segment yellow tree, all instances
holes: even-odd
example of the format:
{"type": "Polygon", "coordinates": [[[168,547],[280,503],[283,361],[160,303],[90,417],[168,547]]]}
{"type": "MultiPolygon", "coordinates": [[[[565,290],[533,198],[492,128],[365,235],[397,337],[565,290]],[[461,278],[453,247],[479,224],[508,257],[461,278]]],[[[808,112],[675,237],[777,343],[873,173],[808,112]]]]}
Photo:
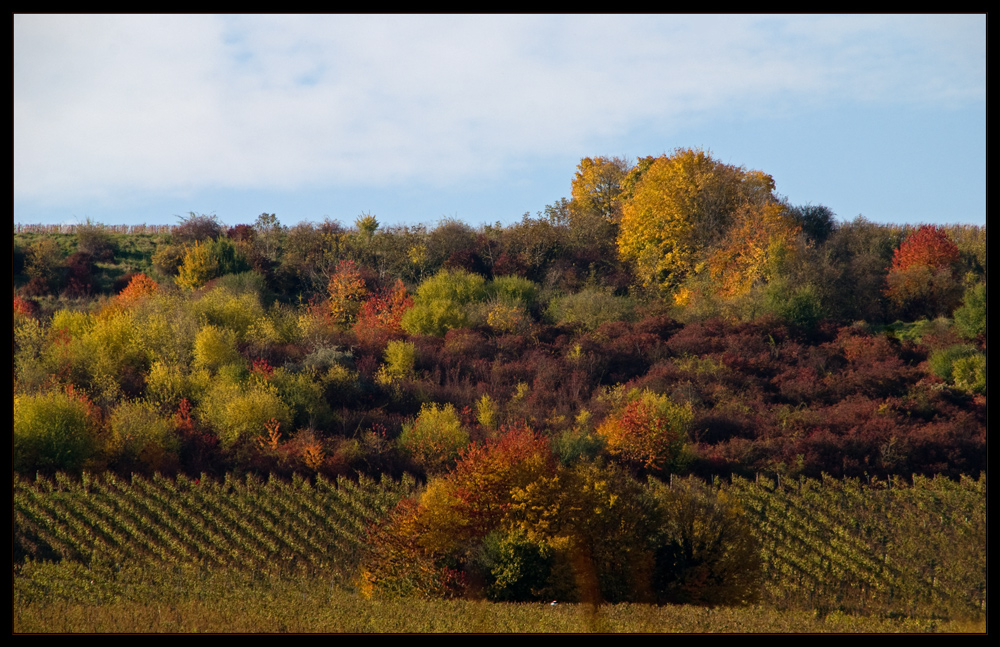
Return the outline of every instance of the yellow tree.
{"type": "Polygon", "coordinates": [[[668,289],[679,285],[703,258],[706,251],[724,238],[730,227],[733,213],[743,204],[765,204],[773,199],[774,180],[765,173],[725,164],[698,149],[677,149],[672,156],[662,156],[646,166],[623,206],[618,242],[619,253],[626,260],[634,263],[645,285],[654,285],[668,289]]]}
{"type": "Polygon", "coordinates": [[[587,157],[581,160],[572,183],[572,200],[569,205],[572,216],[595,215],[612,222],[617,222],[620,218],[620,198],[622,184],[632,165],[628,160],[618,157],[601,157],[591,158],[587,157]]]}

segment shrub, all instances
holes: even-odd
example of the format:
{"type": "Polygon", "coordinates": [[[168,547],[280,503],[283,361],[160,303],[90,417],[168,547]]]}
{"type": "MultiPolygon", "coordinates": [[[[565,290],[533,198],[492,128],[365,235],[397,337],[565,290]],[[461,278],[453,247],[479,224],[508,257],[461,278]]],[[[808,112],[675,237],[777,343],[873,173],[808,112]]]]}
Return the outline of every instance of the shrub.
{"type": "Polygon", "coordinates": [[[265,311],[256,292],[235,293],[228,288],[216,287],[207,292],[193,304],[192,310],[197,314],[203,316],[205,321],[211,325],[226,329],[235,334],[236,341],[243,341],[247,333],[254,324],[265,317],[265,311]]]}
{"type": "Polygon", "coordinates": [[[486,306],[485,323],[491,328],[502,333],[521,333],[527,330],[531,322],[530,315],[523,307],[509,304],[502,301],[499,301],[486,306]]]}
{"type": "Polygon", "coordinates": [[[463,428],[453,405],[449,403],[440,408],[437,404],[423,405],[417,418],[411,423],[403,426],[403,431],[399,439],[401,449],[423,468],[429,472],[440,472],[450,466],[459,455],[459,451],[469,443],[470,439],[468,432],[463,428]]]}
{"type": "Polygon", "coordinates": [[[157,361],[152,364],[146,377],[146,398],[158,405],[173,409],[177,407],[183,399],[190,398],[192,394],[184,366],[172,365],[162,361],[157,361]]]}
{"type": "Polygon", "coordinates": [[[167,276],[177,275],[184,262],[186,251],[184,245],[162,245],[157,248],[151,259],[155,270],[161,274],[167,276]]]}
{"type": "Polygon", "coordinates": [[[178,286],[190,289],[195,289],[199,288],[212,279],[229,274],[243,273],[251,269],[245,257],[228,238],[224,238],[203,242],[197,242],[186,250],[183,262],[179,268],[176,282],[178,286]]]}
{"type": "Polygon", "coordinates": [[[110,235],[103,226],[92,223],[88,219],[86,223],[75,228],[75,232],[77,240],[77,251],[91,255],[97,261],[107,262],[113,260],[115,245],[110,235]]]}
{"type": "Polygon", "coordinates": [[[534,305],[538,297],[538,284],[519,276],[509,275],[495,277],[486,287],[489,296],[503,303],[529,309],[534,305]]]}
{"type": "Polygon", "coordinates": [[[412,375],[416,359],[416,351],[415,346],[412,342],[396,341],[390,341],[387,346],[384,355],[385,363],[379,371],[379,379],[386,383],[408,378],[412,375]]]}
{"type": "Polygon", "coordinates": [[[253,381],[244,384],[236,383],[231,379],[221,376],[210,384],[199,408],[201,417],[212,426],[224,448],[231,448],[238,444],[253,441],[266,432],[266,426],[273,418],[284,426],[292,424],[292,411],[278,395],[277,390],[273,385],[253,381]]]}
{"type": "Polygon", "coordinates": [[[138,273],[133,276],[126,287],[117,296],[118,301],[127,306],[157,292],[160,286],[153,279],[142,273],[138,273]]]}
{"type": "Polygon", "coordinates": [[[419,286],[413,307],[404,314],[401,321],[403,329],[412,334],[443,336],[450,329],[469,327],[471,320],[466,306],[482,300],[486,296],[485,279],[479,275],[456,269],[457,270],[442,270],[419,286]]]}
{"type": "Polygon", "coordinates": [[[172,233],[174,240],[183,243],[190,243],[214,239],[222,235],[223,229],[216,216],[211,216],[190,212],[188,216],[182,218],[180,224],[174,227],[172,233]]]}
{"type": "Polygon", "coordinates": [[[56,241],[48,237],[42,237],[35,241],[29,249],[25,271],[30,280],[26,290],[29,296],[38,296],[51,293],[58,290],[62,277],[63,251],[56,241]]]}
{"type": "Polygon", "coordinates": [[[986,367],[986,355],[977,352],[974,354],[965,356],[958,359],[953,363],[952,372],[955,386],[968,392],[981,395],[986,395],[987,386],[986,367]]]}
{"type": "Polygon", "coordinates": [[[397,280],[392,289],[377,294],[366,300],[359,311],[354,329],[355,335],[360,342],[371,346],[380,345],[392,337],[403,334],[402,319],[406,311],[413,307],[413,300],[407,293],[402,281],[397,280]]]}
{"type": "Polygon", "coordinates": [[[474,567],[485,576],[487,598],[494,601],[521,602],[539,600],[548,593],[547,588],[554,562],[554,551],[547,544],[529,540],[526,533],[522,531],[505,532],[497,531],[487,535],[475,559],[474,567]]]}
{"type": "Polygon", "coordinates": [[[960,359],[974,355],[977,351],[973,346],[957,344],[932,352],[928,358],[929,367],[934,375],[947,382],[953,383],[953,375],[955,362],[960,359]]]}
{"type": "Polygon", "coordinates": [[[217,372],[221,367],[231,364],[241,364],[243,359],[236,349],[236,336],[232,331],[212,325],[207,325],[200,330],[195,338],[194,347],[194,367],[217,372]]]}
{"type": "Polygon", "coordinates": [[[793,289],[785,281],[777,280],[770,283],[765,291],[765,306],[767,310],[787,322],[805,330],[812,330],[816,325],[826,314],[818,294],[812,285],[806,285],[793,289]]]}
{"type": "Polygon", "coordinates": [[[331,424],[335,417],[324,396],[324,382],[314,378],[315,374],[308,372],[291,373],[282,368],[272,369],[266,366],[266,362],[255,362],[257,379],[265,379],[274,385],[281,400],[288,405],[293,415],[295,425],[299,428],[324,428],[331,424]]]}
{"type": "Polygon", "coordinates": [[[954,312],[955,325],[961,335],[967,339],[973,339],[986,334],[987,307],[986,282],[980,282],[967,288],[964,296],[963,305],[954,312]]]}
{"type": "Polygon", "coordinates": [[[69,390],[30,395],[20,394],[14,396],[13,463],[15,471],[27,473],[39,470],[52,472],[62,470],[77,472],[85,467],[90,459],[96,455],[99,445],[97,435],[97,413],[87,399],[69,390]]]}
{"type": "Polygon", "coordinates": [[[193,247],[188,248],[179,267],[176,282],[178,286],[190,289],[197,289],[218,275],[218,261],[213,255],[209,246],[196,242],[193,247]]]}
{"type": "Polygon", "coordinates": [[[639,392],[634,390],[628,394],[624,405],[606,418],[596,432],[606,440],[608,451],[628,462],[635,463],[652,470],[665,470],[671,468],[681,455],[681,450],[687,439],[687,433],[694,416],[690,403],[676,404],[669,397],[646,390],[639,392]]]}
{"type": "Polygon", "coordinates": [[[179,446],[179,439],[175,433],[175,425],[169,417],[162,416],[154,405],[148,402],[133,400],[123,402],[116,406],[110,417],[109,424],[108,455],[113,464],[124,471],[140,470],[149,472],[167,470],[176,463],[179,446]]]}
{"type": "Polygon", "coordinates": [[[548,308],[547,314],[557,324],[578,324],[589,330],[593,330],[605,323],[631,319],[634,305],[630,299],[616,296],[607,291],[593,288],[586,288],[578,293],[553,299],[548,308]]]}

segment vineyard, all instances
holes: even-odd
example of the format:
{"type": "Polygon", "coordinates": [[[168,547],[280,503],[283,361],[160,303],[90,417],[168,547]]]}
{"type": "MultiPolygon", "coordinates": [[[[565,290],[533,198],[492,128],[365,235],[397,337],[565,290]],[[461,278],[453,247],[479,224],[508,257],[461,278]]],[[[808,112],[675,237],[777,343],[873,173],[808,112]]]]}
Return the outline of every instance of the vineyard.
{"type": "MultiPolygon", "coordinates": [[[[416,491],[413,480],[329,480],[229,478],[220,481],[134,477],[127,481],[108,473],[98,477],[14,480],[14,564],[57,559],[91,568],[199,566],[207,571],[251,572],[301,569],[338,576],[347,585],[368,541],[368,527],[384,519],[401,498],[416,491]]],[[[906,615],[913,617],[977,617],[986,611],[986,476],[975,479],[916,478],[911,486],[901,480],[871,484],[830,478],[776,483],[767,479],[736,479],[718,487],[741,503],[758,542],[762,559],[761,600],[776,608],[906,615]]]]}
{"type": "Polygon", "coordinates": [[[342,571],[356,564],[360,548],[364,545],[368,525],[384,516],[413,486],[412,480],[379,482],[363,478],[356,482],[341,477],[335,483],[319,477],[313,484],[299,478],[293,481],[226,478],[222,481],[133,477],[129,482],[108,473],[76,482],[58,474],[53,482],[42,478],[34,482],[14,477],[15,561],[48,559],[77,561],[86,564],[197,564],[209,568],[267,569],[305,565],[319,571],[342,571]]]}
{"type": "Polygon", "coordinates": [[[751,517],[760,541],[765,571],[764,599],[779,607],[834,608],[918,615],[945,613],[963,616],[986,612],[986,480],[985,475],[976,480],[964,477],[959,483],[940,477],[931,479],[916,477],[910,487],[900,479],[864,486],[858,481],[833,479],[792,481],[779,486],[763,477],[755,482],[735,478],[731,488],[751,517]]]}

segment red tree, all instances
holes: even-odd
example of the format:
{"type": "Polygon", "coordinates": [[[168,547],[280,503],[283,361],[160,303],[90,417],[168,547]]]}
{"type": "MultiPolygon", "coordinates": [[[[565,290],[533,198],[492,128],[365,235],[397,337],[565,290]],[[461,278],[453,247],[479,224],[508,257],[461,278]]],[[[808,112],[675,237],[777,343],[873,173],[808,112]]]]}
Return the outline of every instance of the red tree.
{"type": "Polygon", "coordinates": [[[886,280],[886,294],[900,310],[899,315],[908,319],[949,315],[961,300],[961,287],[955,276],[955,265],[959,258],[959,250],[942,228],[924,225],[907,238],[895,252],[891,268],[886,280]]]}
{"type": "Polygon", "coordinates": [[[896,251],[893,259],[891,271],[896,272],[905,271],[914,266],[923,265],[933,268],[949,267],[959,260],[959,251],[956,245],[947,235],[943,228],[929,225],[923,225],[906,239],[896,251]]]}

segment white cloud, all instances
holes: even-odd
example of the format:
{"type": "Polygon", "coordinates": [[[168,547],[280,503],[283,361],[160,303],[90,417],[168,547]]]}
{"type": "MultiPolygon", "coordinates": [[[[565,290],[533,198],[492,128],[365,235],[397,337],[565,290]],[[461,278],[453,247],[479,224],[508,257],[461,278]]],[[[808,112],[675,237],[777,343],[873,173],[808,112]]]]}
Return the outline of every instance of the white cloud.
{"type": "Polygon", "coordinates": [[[442,185],[500,173],[523,158],[563,155],[643,126],[665,133],[687,120],[736,113],[758,115],[842,101],[982,101],[985,93],[985,18],[973,16],[803,16],[579,16],[35,16],[15,15],[15,196],[21,199],[111,198],[119,191],[181,192],[207,186],[292,188],[310,185],[385,185],[402,182],[442,185]]]}

